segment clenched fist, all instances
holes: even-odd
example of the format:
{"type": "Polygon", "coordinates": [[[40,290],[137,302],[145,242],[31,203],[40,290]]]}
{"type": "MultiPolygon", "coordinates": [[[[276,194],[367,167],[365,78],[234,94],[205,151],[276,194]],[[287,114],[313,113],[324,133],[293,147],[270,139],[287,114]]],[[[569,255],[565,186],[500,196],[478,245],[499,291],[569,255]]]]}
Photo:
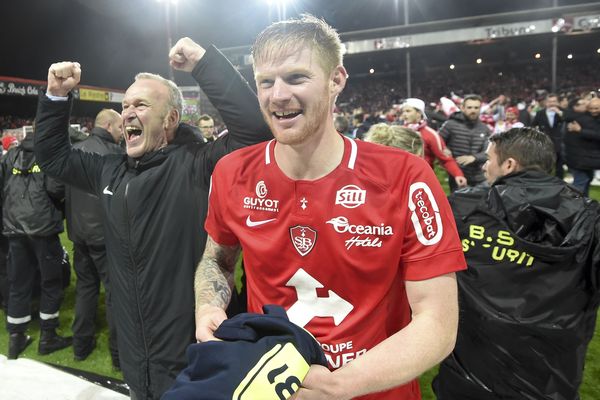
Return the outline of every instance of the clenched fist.
{"type": "Polygon", "coordinates": [[[48,94],[55,96],[60,96],[64,97],[80,82],[81,74],[81,67],[79,63],[75,62],[59,62],[51,65],[48,72],[48,85],[47,90],[48,94]]]}
{"type": "Polygon", "coordinates": [[[205,49],[186,36],[185,38],[179,39],[169,52],[170,64],[174,69],[191,72],[205,53],[205,49]]]}

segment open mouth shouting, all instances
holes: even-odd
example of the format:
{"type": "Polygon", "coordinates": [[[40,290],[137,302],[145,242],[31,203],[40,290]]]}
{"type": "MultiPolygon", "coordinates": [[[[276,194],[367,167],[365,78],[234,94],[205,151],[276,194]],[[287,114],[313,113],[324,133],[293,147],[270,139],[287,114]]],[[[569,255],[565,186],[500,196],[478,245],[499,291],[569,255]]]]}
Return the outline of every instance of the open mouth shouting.
{"type": "Polygon", "coordinates": [[[126,141],[129,143],[137,141],[141,136],[143,132],[141,128],[137,126],[134,126],[130,125],[125,127],[126,137],[126,141]]]}

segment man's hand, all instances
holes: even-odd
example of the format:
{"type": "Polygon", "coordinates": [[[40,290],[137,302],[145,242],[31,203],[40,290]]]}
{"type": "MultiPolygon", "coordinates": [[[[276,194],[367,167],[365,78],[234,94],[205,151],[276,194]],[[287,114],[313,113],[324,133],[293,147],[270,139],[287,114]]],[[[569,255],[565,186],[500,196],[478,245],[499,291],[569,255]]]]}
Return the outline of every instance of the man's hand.
{"type": "Polygon", "coordinates": [[[463,176],[458,176],[454,178],[456,183],[458,187],[466,187],[467,185],[467,179],[463,176]]]}
{"type": "Polygon", "coordinates": [[[198,342],[204,342],[214,340],[220,340],[214,337],[214,332],[227,317],[225,311],[219,307],[208,305],[206,305],[196,310],[196,338],[198,342]]]}
{"type": "Polygon", "coordinates": [[[558,115],[562,117],[563,112],[562,111],[559,107],[555,106],[553,106],[548,108],[548,110],[555,112],[558,115]]]}
{"type": "Polygon", "coordinates": [[[59,62],[51,65],[48,72],[48,79],[47,93],[53,96],[65,97],[80,81],[81,75],[81,67],[79,63],[75,62],[59,62]]]}
{"type": "Polygon", "coordinates": [[[471,155],[464,155],[456,157],[456,160],[459,165],[465,166],[475,162],[476,159],[475,156],[471,155]]]}
{"type": "Polygon", "coordinates": [[[320,365],[312,365],[301,384],[301,387],[289,400],[320,400],[324,399],[331,400],[344,400],[352,398],[342,393],[345,392],[344,391],[341,383],[336,380],[333,372],[329,371],[327,368],[320,365]]]}
{"type": "Polygon", "coordinates": [[[206,51],[203,47],[196,43],[188,37],[184,37],[177,42],[171,49],[169,53],[170,65],[175,69],[188,72],[191,72],[204,55],[206,51]]]}
{"type": "Polygon", "coordinates": [[[577,133],[581,132],[581,126],[577,121],[573,121],[567,124],[567,129],[568,131],[573,133],[577,133]]]}

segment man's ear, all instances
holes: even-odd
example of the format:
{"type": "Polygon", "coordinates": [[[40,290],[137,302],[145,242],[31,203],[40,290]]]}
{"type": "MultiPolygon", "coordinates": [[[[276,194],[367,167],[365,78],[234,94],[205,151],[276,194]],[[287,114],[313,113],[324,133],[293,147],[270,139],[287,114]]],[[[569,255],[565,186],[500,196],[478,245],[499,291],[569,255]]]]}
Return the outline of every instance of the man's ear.
{"type": "Polygon", "coordinates": [[[341,93],[345,86],[348,76],[347,72],[343,66],[339,65],[333,70],[330,81],[330,88],[332,93],[336,96],[341,93]]]}
{"type": "Polygon", "coordinates": [[[517,172],[521,169],[520,165],[516,159],[510,157],[504,161],[504,163],[505,175],[511,173],[517,172]]]}
{"type": "Polygon", "coordinates": [[[179,112],[176,109],[172,108],[169,112],[165,118],[164,123],[164,127],[166,130],[170,130],[176,128],[179,122],[180,118],[179,112]]]}

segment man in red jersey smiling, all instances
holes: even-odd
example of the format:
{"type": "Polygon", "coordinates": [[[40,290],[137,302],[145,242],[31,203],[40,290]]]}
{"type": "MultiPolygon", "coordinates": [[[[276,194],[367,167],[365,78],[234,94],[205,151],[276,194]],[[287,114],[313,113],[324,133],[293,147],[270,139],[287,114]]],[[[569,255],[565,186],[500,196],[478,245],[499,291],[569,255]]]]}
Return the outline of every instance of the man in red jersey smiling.
{"type": "Polygon", "coordinates": [[[424,160],[404,152],[346,138],[335,131],[331,110],[348,77],[342,62],[342,45],[336,32],[322,20],[306,15],[300,19],[274,23],[259,35],[253,48],[254,70],[261,110],[276,140],[236,152],[219,162],[214,172],[206,227],[209,234],[206,251],[196,273],[196,336],[199,341],[214,340],[213,332],[226,317],[225,311],[232,289],[235,260],[242,248],[247,277],[249,311],[259,312],[266,303],[284,306],[291,321],[312,333],[320,343],[331,368],[312,365],[305,376],[296,376],[281,368],[268,372],[260,397],[269,398],[269,391],[280,393],[283,387],[297,399],[406,399],[421,399],[416,377],[440,361],[454,346],[457,323],[457,296],[454,272],[466,268],[449,205],[435,176],[424,160]],[[288,383],[301,381],[301,387],[288,383]]]}

